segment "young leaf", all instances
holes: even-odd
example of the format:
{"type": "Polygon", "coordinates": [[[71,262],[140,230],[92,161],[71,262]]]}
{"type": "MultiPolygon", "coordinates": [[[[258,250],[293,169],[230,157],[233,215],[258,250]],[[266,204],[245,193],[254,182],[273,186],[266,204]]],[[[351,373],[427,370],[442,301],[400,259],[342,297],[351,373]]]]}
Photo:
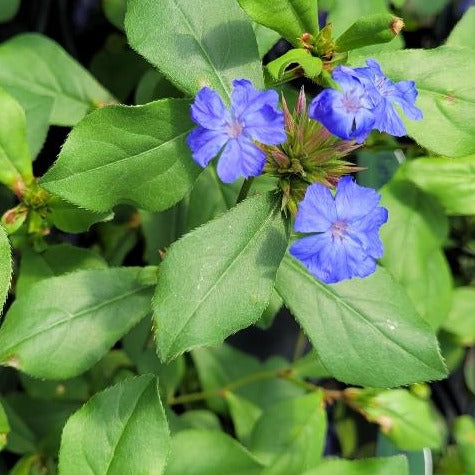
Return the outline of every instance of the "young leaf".
{"type": "Polygon", "coordinates": [[[170,207],[182,198],[190,189],[200,170],[191,158],[191,154],[185,142],[186,135],[193,127],[189,114],[189,101],[178,99],[159,100],[143,106],[112,106],[101,109],[88,116],[73,129],[62,149],[57,161],[42,179],[42,186],[52,193],[83,208],[95,211],[107,211],[121,203],[130,203],[147,210],[162,210],[170,207]]]}
{"type": "Polygon", "coordinates": [[[470,346],[475,344],[475,288],[471,287],[457,287],[454,291],[452,306],[447,319],[443,324],[443,328],[456,336],[460,343],[466,346],[470,346]]]}
{"type": "MultiPolygon", "coordinates": [[[[384,72],[392,81],[411,80],[415,81],[419,94],[417,105],[423,111],[424,117],[421,121],[404,120],[409,136],[415,139],[422,146],[438,154],[450,157],[462,157],[475,153],[475,89],[471,87],[471,79],[475,74],[475,56],[472,49],[445,46],[430,50],[417,49],[374,54],[374,58],[379,61],[384,72]]],[[[363,64],[366,58],[362,56],[353,59],[355,64],[363,64]]]]}
{"type": "Polygon", "coordinates": [[[192,96],[205,85],[217,90],[222,96],[229,96],[233,79],[240,78],[250,79],[258,89],[263,86],[262,69],[252,26],[235,1],[221,0],[203,0],[190,2],[186,0],[163,0],[156,2],[145,0],[135,0],[129,3],[125,23],[127,35],[130,45],[155,66],[177,86],[192,96]]]}
{"type": "Polygon", "coordinates": [[[11,279],[12,275],[12,265],[11,256],[10,243],[3,227],[0,224],[0,314],[6,300],[10,286],[11,279]]]}
{"type": "Polygon", "coordinates": [[[256,422],[262,414],[262,410],[257,406],[248,400],[239,396],[232,392],[226,390],[225,397],[228,404],[236,435],[239,441],[249,447],[250,438],[253,428],[256,422]]]}
{"type": "Polygon", "coordinates": [[[377,475],[409,475],[406,456],[399,456],[354,460],[330,459],[323,462],[316,468],[305,472],[304,475],[362,475],[366,474],[377,475]]]}
{"type": "Polygon", "coordinates": [[[446,259],[440,248],[448,233],[448,221],[440,206],[432,197],[424,193],[408,181],[394,180],[381,189],[382,203],[389,211],[389,221],[381,228],[381,236],[384,246],[383,265],[406,290],[419,314],[430,323],[433,328],[437,328],[447,316],[450,308],[452,295],[452,282],[450,269],[446,259]]]}
{"type": "Polygon", "coordinates": [[[113,218],[113,213],[109,212],[99,212],[87,210],[79,207],[67,201],[62,199],[57,196],[53,196],[48,203],[48,219],[55,227],[64,232],[69,233],[79,233],[87,231],[95,223],[109,220],[113,218]]]}
{"type": "Polygon", "coordinates": [[[15,99],[0,88],[0,110],[2,111],[0,115],[0,182],[10,187],[14,186],[16,182],[23,182],[30,183],[33,179],[33,174],[31,162],[31,158],[27,143],[25,114],[22,108],[15,99]]]}
{"type": "Polygon", "coordinates": [[[380,391],[368,389],[367,390],[349,389],[348,393],[352,407],[357,407],[369,421],[379,424],[383,433],[399,448],[407,450],[420,450],[426,447],[436,449],[441,447],[443,434],[440,429],[434,410],[429,401],[420,398],[404,389],[380,391]]]}
{"type": "Polygon", "coordinates": [[[72,58],[55,42],[42,35],[33,33],[17,35],[0,46],[0,84],[21,103],[34,95],[51,97],[54,101],[49,123],[56,125],[70,126],[76,123],[99,104],[112,102],[116,101],[83,67],[72,58]]]}
{"type": "MultiPolygon", "coordinates": [[[[304,390],[290,382],[276,377],[278,371],[286,370],[290,366],[288,362],[280,358],[272,358],[262,363],[255,358],[226,344],[213,348],[201,348],[193,350],[191,354],[198,373],[201,386],[205,390],[215,390],[220,389],[242,378],[246,379],[256,373],[269,372],[271,377],[267,379],[256,380],[233,390],[234,393],[249,401],[261,409],[284,399],[297,397],[304,394],[304,390]]],[[[223,413],[227,410],[225,401],[219,397],[207,399],[208,406],[216,412],[223,413]]]]}
{"type": "Polygon", "coordinates": [[[241,6],[254,21],[276,31],[282,36],[295,46],[300,46],[298,39],[305,33],[309,33],[312,35],[318,34],[318,13],[317,0],[275,0],[271,2],[267,0],[238,0],[241,6]]]}
{"type": "Polygon", "coordinates": [[[22,296],[13,303],[0,330],[0,362],[5,365],[13,366],[33,376],[50,379],[61,379],[76,376],[91,367],[120,338],[134,325],[147,315],[150,311],[151,288],[155,280],[155,268],[129,268],[83,270],[43,280],[34,285],[22,296]]]}
{"type": "Polygon", "coordinates": [[[362,17],[360,18],[338,37],[335,42],[337,51],[343,52],[359,48],[370,45],[382,43],[386,43],[394,39],[399,33],[404,25],[403,20],[389,13],[380,13],[362,17]]]}
{"type": "Polygon", "coordinates": [[[263,466],[239,443],[228,435],[217,431],[193,430],[184,430],[173,436],[171,444],[171,452],[164,475],[245,475],[260,475],[263,466]]]}
{"type": "Polygon", "coordinates": [[[6,444],[7,440],[8,433],[10,432],[10,425],[9,425],[7,416],[3,407],[0,402],[0,451],[3,449],[6,444]]]}
{"type": "Polygon", "coordinates": [[[458,418],[455,423],[454,430],[454,434],[457,444],[459,454],[463,465],[467,473],[474,473],[475,469],[475,421],[471,416],[467,415],[458,418]]]}
{"type": "Polygon", "coordinates": [[[428,324],[418,315],[402,288],[381,268],[374,274],[363,279],[356,279],[333,285],[323,285],[312,276],[295,260],[287,256],[283,261],[277,276],[276,288],[314,346],[322,363],[334,377],[347,383],[377,387],[393,387],[411,383],[444,378],[446,370],[440,355],[436,338],[428,324]]]}
{"type": "Polygon", "coordinates": [[[286,227],[278,206],[270,194],[250,198],[216,219],[188,234],[171,246],[162,265],[153,304],[157,346],[162,359],[170,359],[196,346],[218,344],[231,334],[254,323],[261,315],[270,300],[276,272],[287,246],[286,227]]]}
{"type": "Polygon", "coordinates": [[[468,9],[460,20],[455,26],[449,36],[446,42],[447,45],[454,46],[466,47],[470,48],[475,49],[475,39],[473,33],[475,26],[475,6],[473,6],[468,9]]]}
{"type": "Polygon", "coordinates": [[[434,196],[444,208],[446,213],[450,215],[475,215],[475,155],[455,159],[439,157],[426,157],[410,161],[405,164],[406,177],[412,181],[420,188],[426,192],[434,196]]]}
{"type": "Polygon", "coordinates": [[[158,392],[157,379],[151,375],[145,375],[126,380],[96,395],[68,420],[63,432],[59,457],[59,472],[74,475],[90,475],[111,473],[128,473],[132,474],[147,473],[160,475],[164,472],[170,444],[168,425],[158,392]]]}
{"type": "Polygon", "coordinates": [[[103,258],[91,250],[72,246],[68,244],[52,245],[40,254],[28,248],[23,249],[18,279],[16,283],[15,292],[17,297],[22,294],[35,283],[43,279],[72,272],[81,269],[105,269],[107,265],[103,258]]]}
{"type": "Polygon", "coordinates": [[[283,55],[271,62],[266,66],[268,71],[273,78],[277,80],[283,75],[287,67],[293,64],[298,64],[303,70],[306,77],[313,78],[319,75],[322,69],[322,63],[321,59],[313,56],[303,49],[298,48],[296,49],[292,49],[283,55]]]}
{"type": "Polygon", "coordinates": [[[324,408],[322,392],[316,392],[304,396],[283,401],[272,406],[265,411],[255,425],[251,437],[251,450],[262,463],[268,467],[262,473],[276,475],[298,475],[317,465],[321,458],[326,437],[326,413],[324,408]]]}

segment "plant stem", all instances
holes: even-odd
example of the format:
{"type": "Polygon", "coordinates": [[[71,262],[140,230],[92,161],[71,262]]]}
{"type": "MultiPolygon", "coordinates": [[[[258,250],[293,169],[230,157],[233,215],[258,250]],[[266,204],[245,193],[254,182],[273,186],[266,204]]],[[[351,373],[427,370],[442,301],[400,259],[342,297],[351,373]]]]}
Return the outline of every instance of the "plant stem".
{"type": "Polygon", "coordinates": [[[325,400],[329,402],[336,400],[344,399],[344,391],[330,390],[324,388],[306,381],[294,376],[291,368],[285,368],[277,370],[256,372],[231,382],[224,386],[215,389],[187,394],[169,398],[167,402],[170,406],[200,401],[216,397],[223,397],[229,391],[233,391],[239,388],[253,383],[259,381],[276,378],[285,380],[310,392],[320,390],[324,391],[325,400]]]}
{"type": "Polygon", "coordinates": [[[238,204],[244,200],[247,196],[252,185],[254,178],[255,177],[249,177],[244,181],[238,196],[237,199],[236,204],[238,204]]]}

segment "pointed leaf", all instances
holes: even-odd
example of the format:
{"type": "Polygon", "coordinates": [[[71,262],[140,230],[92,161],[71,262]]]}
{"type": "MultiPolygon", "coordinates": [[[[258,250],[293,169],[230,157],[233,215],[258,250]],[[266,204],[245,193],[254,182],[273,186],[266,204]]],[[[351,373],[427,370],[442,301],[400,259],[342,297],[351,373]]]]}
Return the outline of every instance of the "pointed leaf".
{"type": "Polygon", "coordinates": [[[185,142],[186,135],[193,127],[189,112],[190,101],[178,99],[156,101],[143,106],[112,106],[101,109],[90,115],[74,128],[63,147],[57,161],[42,179],[42,184],[47,190],[76,205],[94,211],[107,211],[121,203],[130,203],[148,210],[161,210],[170,207],[182,198],[190,189],[200,170],[191,158],[191,153],[185,142]]]}
{"type": "Polygon", "coordinates": [[[297,475],[317,465],[321,458],[326,437],[326,412],[324,408],[322,392],[316,392],[302,397],[290,399],[276,404],[265,410],[255,426],[251,436],[251,450],[262,463],[268,466],[262,473],[273,475],[297,475]]]}
{"type": "Polygon", "coordinates": [[[84,270],[43,280],[35,284],[23,295],[13,303],[0,330],[0,363],[13,366],[33,376],[50,379],[61,379],[76,376],[89,368],[131,328],[150,312],[151,289],[155,280],[155,268],[130,268],[84,270]]]}
{"type": "Polygon", "coordinates": [[[316,280],[294,259],[286,256],[279,270],[276,283],[277,290],[311,341],[322,363],[334,377],[347,383],[377,387],[393,387],[411,383],[443,378],[447,373],[441,358],[436,338],[430,327],[416,312],[405,292],[383,269],[379,268],[375,274],[363,279],[356,279],[333,285],[326,285],[316,280]]]}
{"type": "Polygon", "coordinates": [[[262,467],[256,459],[241,445],[227,434],[216,431],[194,430],[185,430],[176,434],[172,439],[170,457],[165,471],[165,475],[251,475],[257,475],[261,473],[262,467]]]}
{"type": "Polygon", "coordinates": [[[39,34],[28,33],[16,36],[0,46],[0,84],[21,103],[28,97],[39,96],[47,96],[53,99],[54,103],[50,118],[50,123],[56,125],[73,125],[102,102],[106,103],[115,101],[111,94],[106,90],[78,63],[63,50],[60,45],[48,38],[39,34]]]}
{"type": "Polygon", "coordinates": [[[5,302],[9,291],[12,274],[12,265],[10,243],[3,227],[0,224],[0,313],[3,308],[5,302]]]}
{"type": "Polygon", "coordinates": [[[451,32],[446,42],[448,45],[453,46],[467,47],[475,49],[475,39],[473,33],[475,26],[475,6],[472,6],[465,12],[463,16],[460,20],[455,26],[451,32]]]}
{"type": "Polygon", "coordinates": [[[275,0],[271,2],[267,0],[239,0],[239,4],[254,21],[278,32],[291,43],[296,46],[299,46],[299,38],[305,33],[309,33],[312,35],[318,34],[318,13],[317,0],[275,0]]]}
{"type": "Polygon", "coordinates": [[[236,435],[240,442],[247,446],[249,445],[251,433],[256,422],[262,414],[262,410],[250,401],[231,392],[227,391],[225,394],[225,398],[228,404],[236,435]]]}
{"type": "Polygon", "coordinates": [[[262,70],[256,42],[250,22],[235,1],[221,0],[201,0],[190,2],[186,0],[163,0],[159,2],[147,0],[133,0],[128,3],[125,25],[128,39],[131,46],[155,66],[177,86],[193,96],[202,86],[210,86],[224,96],[229,96],[233,79],[246,78],[251,80],[258,89],[263,86],[262,70]]]}
{"type": "Polygon", "coordinates": [[[165,464],[168,456],[170,441],[168,426],[159,395],[157,380],[151,375],[145,375],[126,380],[96,395],[68,420],[63,432],[59,460],[59,472],[71,475],[89,475],[123,473],[137,474],[141,473],[158,474],[164,473],[165,464]]]}
{"type": "Polygon", "coordinates": [[[194,347],[219,343],[231,334],[254,323],[266,308],[271,296],[276,272],[286,248],[287,240],[285,225],[277,204],[270,194],[256,196],[248,199],[218,218],[186,235],[170,247],[166,258],[161,265],[160,276],[154,299],[154,314],[157,346],[163,360],[172,358],[194,347]]]}

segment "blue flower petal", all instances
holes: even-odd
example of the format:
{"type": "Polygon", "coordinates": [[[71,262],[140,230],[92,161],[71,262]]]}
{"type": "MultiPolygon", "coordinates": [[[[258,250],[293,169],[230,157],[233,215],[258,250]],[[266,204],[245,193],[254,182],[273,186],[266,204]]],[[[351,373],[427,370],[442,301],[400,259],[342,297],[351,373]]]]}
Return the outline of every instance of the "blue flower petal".
{"type": "Polygon", "coordinates": [[[348,114],[341,104],[343,94],[337,90],[331,89],[326,89],[313,99],[309,107],[309,117],[320,122],[333,134],[340,138],[347,140],[352,138],[354,119],[354,115],[348,114]]]}
{"type": "Polygon", "coordinates": [[[395,84],[398,94],[399,95],[392,97],[387,98],[401,106],[401,108],[407,117],[412,120],[421,120],[423,117],[423,113],[419,108],[415,106],[415,102],[417,98],[418,94],[414,81],[401,81],[395,84]]]}
{"type": "Polygon", "coordinates": [[[230,119],[229,113],[219,95],[213,90],[207,87],[203,87],[197,94],[191,108],[191,116],[194,122],[205,128],[217,130],[225,128],[227,123],[230,119]]]}
{"type": "Polygon", "coordinates": [[[309,186],[306,191],[304,199],[300,202],[294,225],[294,229],[299,232],[308,233],[326,232],[337,219],[335,204],[333,197],[329,189],[321,184],[316,183],[309,186]]]}
{"type": "Polygon", "coordinates": [[[340,179],[337,186],[337,190],[335,198],[335,203],[338,219],[350,223],[361,219],[373,211],[378,205],[381,198],[379,194],[374,189],[361,186],[355,183],[351,176],[345,176],[340,179]]]}
{"type": "Polygon", "coordinates": [[[191,131],[186,140],[188,145],[192,151],[192,157],[201,167],[206,167],[210,161],[214,158],[229,139],[229,136],[225,133],[219,130],[210,130],[202,127],[198,127],[191,131]]]}
{"type": "Polygon", "coordinates": [[[239,120],[246,122],[246,115],[254,113],[266,105],[269,105],[277,110],[279,101],[279,94],[274,90],[270,90],[262,91],[255,89],[249,80],[241,79],[232,81],[234,87],[231,96],[231,109],[234,117],[239,120]]]}
{"type": "Polygon", "coordinates": [[[244,135],[267,145],[277,145],[287,141],[287,135],[285,131],[284,117],[282,112],[268,105],[264,105],[260,110],[252,113],[246,113],[245,120],[245,124],[243,132],[244,135]]]}
{"type": "Polygon", "coordinates": [[[241,176],[247,177],[260,175],[265,165],[266,157],[264,153],[254,144],[250,141],[242,137],[238,139],[233,139],[229,140],[219,159],[217,169],[217,173],[221,180],[226,183],[231,183],[241,176]]]}
{"type": "Polygon", "coordinates": [[[375,113],[376,119],[375,127],[381,132],[385,132],[394,136],[398,137],[405,136],[407,132],[404,124],[402,120],[399,116],[393,105],[387,99],[383,99],[380,106],[375,113]]]}

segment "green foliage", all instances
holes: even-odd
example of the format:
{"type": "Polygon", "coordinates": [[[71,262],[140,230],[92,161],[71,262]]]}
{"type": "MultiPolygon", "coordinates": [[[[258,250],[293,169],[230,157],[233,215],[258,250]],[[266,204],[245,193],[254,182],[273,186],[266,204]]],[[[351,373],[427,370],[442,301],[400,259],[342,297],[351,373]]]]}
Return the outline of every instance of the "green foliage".
{"type": "Polygon", "coordinates": [[[8,94],[4,90],[0,89],[0,107],[2,111],[0,118],[0,181],[6,185],[11,187],[21,181],[32,182],[33,176],[30,153],[28,147],[26,135],[26,126],[25,113],[19,104],[8,94]]]}
{"type": "Polygon", "coordinates": [[[459,453],[463,466],[467,473],[472,473],[475,469],[475,422],[473,418],[467,415],[468,416],[461,416],[456,420],[454,428],[454,435],[457,442],[458,443],[459,453]]]}
{"type": "Polygon", "coordinates": [[[326,416],[323,403],[323,393],[319,392],[279,402],[265,410],[256,423],[251,435],[250,448],[257,458],[267,467],[263,472],[267,474],[297,475],[309,468],[316,466],[321,459],[326,431],[326,416]]]}
{"type": "MultiPolygon", "coordinates": [[[[389,211],[391,218],[381,231],[381,237],[385,246],[385,253],[381,262],[397,281],[403,285],[420,315],[430,323],[433,328],[438,328],[447,316],[451,306],[452,286],[450,269],[441,248],[448,232],[448,221],[439,204],[408,181],[400,180],[396,178],[381,190],[383,204],[389,211]]],[[[409,172],[406,176],[412,176],[409,172]]]]}
{"type": "Polygon", "coordinates": [[[7,22],[11,20],[17,13],[20,7],[20,0],[0,0],[0,23],[7,22]]]}
{"type": "Polygon", "coordinates": [[[456,335],[461,344],[468,346],[475,344],[475,288],[471,287],[457,287],[454,292],[453,300],[451,309],[447,318],[443,325],[444,329],[456,335]]]}
{"type": "Polygon", "coordinates": [[[231,334],[257,321],[269,303],[277,270],[287,245],[285,225],[276,202],[269,195],[258,195],[243,202],[219,218],[188,234],[171,246],[160,268],[158,283],[154,298],[154,317],[156,328],[157,349],[163,359],[169,359],[197,346],[219,343],[231,334]],[[227,235],[226,246],[222,245],[222,235],[227,235]]]}
{"type": "Polygon", "coordinates": [[[0,47],[0,85],[23,105],[30,104],[31,99],[37,101],[37,96],[49,97],[54,101],[49,120],[52,125],[74,125],[86,114],[102,103],[108,103],[115,100],[88,72],[73,59],[55,42],[39,34],[21,34],[4,43],[0,47]],[[44,58],[48,58],[48,62],[44,62],[44,58]]]}
{"type": "Polygon", "coordinates": [[[447,45],[454,46],[466,47],[470,48],[475,49],[475,40],[473,35],[473,31],[475,26],[475,7],[470,7],[465,13],[461,19],[452,31],[447,40],[447,45]]]}
{"type": "Polygon", "coordinates": [[[124,381],[96,395],[68,420],[63,432],[59,460],[60,472],[75,475],[117,473],[163,473],[170,446],[170,437],[164,411],[160,400],[156,378],[149,374],[124,381]]]}
{"type": "Polygon", "coordinates": [[[2,310],[10,287],[11,278],[12,274],[12,267],[11,254],[10,243],[3,227],[0,224],[0,307],[2,310]]]}
{"type": "Polygon", "coordinates": [[[180,89],[193,95],[202,87],[206,85],[216,90],[224,97],[229,95],[232,80],[236,78],[249,78],[257,88],[263,86],[262,73],[256,41],[253,33],[252,26],[235,1],[219,0],[202,0],[190,3],[186,0],[164,0],[157,2],[146,0],[135,0],[129,3],[125,22],[128,40],[131,46],[155,66],[180,89]],[[206,11],[206,21],[202,20],[206,11]]]}
{"type": "Polygon", "coordinates": [[[277,275],[277,290],[302,327],[315,348],[322,363],[335,378],[348,383],[378,387],[392,387],[417,382],[443,378],[446,373],[438,348],[436,339],[430,328],[418,315],[401,287],[382,268],[370,277],[328,286],[316,281],[298,262],[286,256],[277,275]],[[335,345],[334,341],[344,342],[347,353],[342,354],[340,345],[335,345]]]}
{"type": "Polygon", "coordinates": [[[320,59],[310,55],[305,49],[292,49],[267,65],[267,70],[274,79],[279,79],[284,73],[287,67],[292,64],[298,64],[304,71],[306,77],[313,78],[319,75],[322,69],[322,62],[320,59]]]}
{"type": "Polygon", "coordinates": [[[31,287],[12,305],[0,330],[0,361],[5,365],[10,365],[36,377],[55,379],[71,377],[82,373],[94,364],[122,336],[150,312],[151,286],[155,283],[154,268],[118,268],[85,270],[42,280],[31,287]]]}
{"type": "Polygon", "coordinates": [[[420,188],[434,196],[443,207],[446,213],[450,215],[475,215],[475,201],[473,198],[475,194],[475,155],[455,159],[439,157],[426,157],[408,162],[405,167],[406,171],[406,176],[420,188]]]}
{"type": "Polygon", "coordinates": [[[40,182],[49,191],[81,207],[95,211],[107,211],[121,203],[130,203],[147,210],[161,210],[171,207],[188,192],[198,174],[199,168],[190,158],[190,154],[184,139],[193,126],[189,116],[189,101],[177,99],[168,99],[141,106],[132,107],[114,106],[101,109],[85,118],[71,133],[63,147],[58,160],[40,182]],[[91,147],[95,149],[95,154],[90,153],[91,147]]]}
{"type": "Polygon", "coordinates": [[[305,32],[314,35],[318,33],[318,23],[317,0],[276,0],[272,2],[268,2],[265,0],[238,0],[241,6],[254,21],[267,27],[277,32],[295,46],[300,46],[299,39],[305,32]]]}

